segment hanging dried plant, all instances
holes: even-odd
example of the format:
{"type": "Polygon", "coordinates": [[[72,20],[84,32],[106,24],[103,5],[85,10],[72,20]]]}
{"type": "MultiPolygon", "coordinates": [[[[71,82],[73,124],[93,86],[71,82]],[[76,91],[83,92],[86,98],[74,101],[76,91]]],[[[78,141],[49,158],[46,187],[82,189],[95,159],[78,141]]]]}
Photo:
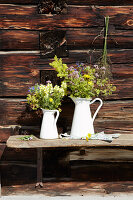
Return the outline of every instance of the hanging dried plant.
{"type": "Polygon", "coordinates": [[[104,46],[102,56],[100,59],[99,63],[98,63],[101,68],[104,67],[106,69],[105,72],[104,77],[110,77],[111,79],[112,74],[111,72],[110,65],[110,63],[109,65],[110,61],[107,54],[108,54],[107,51],[107,44],[108,34],[109,20],[109,16],[106,16],[105,19],[105,31],[104,42],[104,46]]]}

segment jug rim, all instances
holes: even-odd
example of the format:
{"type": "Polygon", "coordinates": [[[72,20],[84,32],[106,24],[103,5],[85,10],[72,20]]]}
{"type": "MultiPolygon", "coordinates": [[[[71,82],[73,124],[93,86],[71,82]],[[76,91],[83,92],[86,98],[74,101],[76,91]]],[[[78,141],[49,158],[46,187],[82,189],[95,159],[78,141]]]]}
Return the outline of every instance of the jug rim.
{"type": "Polygon", "coordinates": [[[55,112],[59,110],[53,110],[45,109],[41,108],[42,111],[49,112],[55,112]]]}
{"type": "Polygon", "coordinates": [[[93,99],[91,98],[86,98],[76,97],[72,97],[68,96],[73,100],[78,100],[91,101],[93,99]]]}

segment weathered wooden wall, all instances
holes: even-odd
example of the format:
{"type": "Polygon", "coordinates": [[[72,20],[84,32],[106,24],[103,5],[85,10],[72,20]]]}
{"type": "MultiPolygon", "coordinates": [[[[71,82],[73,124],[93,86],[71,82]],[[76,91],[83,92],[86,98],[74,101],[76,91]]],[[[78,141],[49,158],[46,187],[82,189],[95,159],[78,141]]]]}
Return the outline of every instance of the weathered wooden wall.
{"type": "MultiPolygon", "coordinates": [[[[133,45],[133,0],[124,0],[120,1],[112,0],[83,0],[85,1],[75,0],[67,0],[67,7],[65,12],[60,14],[39,14],[38,7],[39,0],[1,0],[0,3],[0,140],[1,144],[6,141],[9,136],[13,134],[24,133],[39,133],[41,118],[41,113],[35,113],[27,108],[25,99],[29,87],[41,80],[41,72],[50,69],[49,64],[53,58],[46,48],[42,54],[41,43],[41,35],[49,31],[65,31],[65,43],[67,48],[65,58],[63,54],[63,61],[68,64],[74,63],[77,61],[86,61],[94,63],[101,54],[103,46],[103,32],[101,32],[104,26],[104,17],[108,15],[110,16],[108,43],[108,55],[112,63],[111,67],[113,75],[113,82],[117,87],[116,92],[105,101],[104,105],[99,113],[95,123],[96,130],[103,130],[107,133],[127,133],[132,134],[133,130],[133,45]]],[[[70,129],[74,106],[72,102],[68,103],[64,103],[61,115],[61,119],[67,128],[70,129]]],[[[93,105],[92,110],[94,111],[97,105],[93,105]]],[[[53,53],[60,50],[53,51],[53,53]]]]}

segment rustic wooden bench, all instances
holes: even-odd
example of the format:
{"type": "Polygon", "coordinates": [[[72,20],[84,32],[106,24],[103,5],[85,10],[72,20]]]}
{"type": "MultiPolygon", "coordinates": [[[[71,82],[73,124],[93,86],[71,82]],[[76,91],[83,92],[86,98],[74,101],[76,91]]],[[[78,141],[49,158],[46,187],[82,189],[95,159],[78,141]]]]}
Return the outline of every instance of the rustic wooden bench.
{"type": "Polygon", "coordinates": [[[7,147],[12,148],[36,148],[37,150],[37,180],[36,187],[38,186],[43,187],[42,174],[42,166],[43,160],[42,149],[47,150],[45,149],[60,148],[78,148],[85,147],[89,148],[96,147],[105,147],[111,148],[120,147],[122,148],[133,147],[133,135],[129,134],[122,134],[119,138],[115,139],[110,143],[104,141],[94,140],[89,140],[88,142],[85,140],[79,140],[65,139],[61,139],[47,140],[39,139],[36,137],[32,140],[27,141],[23,141],[20,139],[21,135],[11,136],[9,138],[6,143],[7,147]]]}

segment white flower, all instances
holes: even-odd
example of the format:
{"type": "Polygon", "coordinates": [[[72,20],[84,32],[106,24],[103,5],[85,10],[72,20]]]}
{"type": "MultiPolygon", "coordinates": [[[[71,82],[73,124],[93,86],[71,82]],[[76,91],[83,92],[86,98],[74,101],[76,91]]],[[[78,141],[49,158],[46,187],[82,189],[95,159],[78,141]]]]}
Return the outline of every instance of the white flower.
{"type": "Polygon", "coordinates": [[[61,85],[62,88],[65,89],[67,88],[67,85],[65,81],[63,81],[61,85]]]}

